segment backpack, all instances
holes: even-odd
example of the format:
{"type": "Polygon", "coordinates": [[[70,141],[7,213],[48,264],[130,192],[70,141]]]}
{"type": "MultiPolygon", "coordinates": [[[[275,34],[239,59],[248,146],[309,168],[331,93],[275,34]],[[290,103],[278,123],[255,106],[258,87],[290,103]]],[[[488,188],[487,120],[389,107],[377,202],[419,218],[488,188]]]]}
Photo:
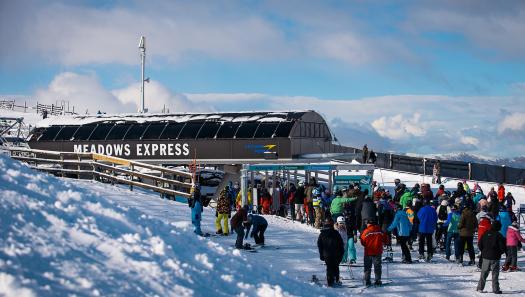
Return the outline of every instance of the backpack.
{"type": "Polygon", "coordinates": [[[448,217],[448,215],[447,206],[440,205],[442,206],[439,207],[438,218],[438,219],[442,221],[446,221],[448,217]]]}

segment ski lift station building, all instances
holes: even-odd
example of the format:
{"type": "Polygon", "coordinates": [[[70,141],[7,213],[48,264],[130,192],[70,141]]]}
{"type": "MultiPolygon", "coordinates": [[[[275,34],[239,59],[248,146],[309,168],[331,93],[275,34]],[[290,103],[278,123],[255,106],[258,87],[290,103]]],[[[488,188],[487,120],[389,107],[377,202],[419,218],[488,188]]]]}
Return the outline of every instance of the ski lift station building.
{"type": "Polygon", "coordinates": [[[79,115],[64,117],[54,117],[41,121],[28,138],[28,145],[33,149],[67,152],[91,152],[159,164],[188,164],[194,159],[203,164],[245,164],[267,162],[301,162],[301,160],[325,159],[332,154],[350,153],[354,150],[333,143],[334,137],[322,116],[314,111],[264,112],[208,113],[100,115],[79,115]]]}

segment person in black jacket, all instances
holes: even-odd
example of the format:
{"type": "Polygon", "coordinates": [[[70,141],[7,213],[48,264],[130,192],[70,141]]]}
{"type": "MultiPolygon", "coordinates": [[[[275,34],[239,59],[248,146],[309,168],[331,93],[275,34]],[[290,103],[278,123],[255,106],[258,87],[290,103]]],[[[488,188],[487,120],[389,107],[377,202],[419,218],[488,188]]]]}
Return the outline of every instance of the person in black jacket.
{"type": "Polygon", "coordinates": [[[491,229],[484,234],[479,242],[479,249],[481,250],[482,262],[482,268],[479,283],[478,281],[477,291],[482,292],[485,286],[486,280],[490,271],[492,271],[492,289],[494,294],[501,294],[502,292],[499,285],[499,275],[501,255],[506,252],[506,243],[505,238],[500,234],[501,224],[499,221],[494,221],[491,226],[491,229]]]}
{"type": "Polygon", "coordinates": [[[377,222],[377,207],[371,197],[367,196],[366,196],[362,204],[361,217],[362,222],[361,223],[361,232],[367,227],[367,223],[369,220],[373,220],[377,222]]]}
{"type": "Polygon", "coordinates": [[[322,229],[317,242],[321,261],[325,262],[327,271],[326,274],[328,286],[334,286],[335,283],[340,284],[339,265],[341,262],[344,255],[344,244],[340,234],[334,228],[334,224],[331,218],[327,218],[324,224],[324,228],[322,229]]]}

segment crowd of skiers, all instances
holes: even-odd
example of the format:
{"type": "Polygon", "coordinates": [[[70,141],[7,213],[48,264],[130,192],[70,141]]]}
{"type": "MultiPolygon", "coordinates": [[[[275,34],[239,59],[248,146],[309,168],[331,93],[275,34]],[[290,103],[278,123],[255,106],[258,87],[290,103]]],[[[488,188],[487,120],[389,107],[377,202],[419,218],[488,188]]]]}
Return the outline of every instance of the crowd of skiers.
{"type": "MultiPolygon", "coordinates": [[[[336,190],[334,199],[322,199],[321,212],[325,218],[325,224],[318,241],[320,258],[326,262],[328,286],[336,285],[339,280],[337,266],[348,259],[345,255],[351,254],[350,263],[355,262],[355,245],[358,232],[360,241],[364,248],[364,285],[370,285],[371,266],[374,265],[375,285],[381,285],[381,259],[384,248],[391,250],[393,237],[402,250],[402,262],[409,264],[413,261],[411,255],[412,245],[417,239],[418,247],[419,261],[431,262],[437,250],[444,251],[447,260],[463,264],[465,247],[468,253],[468,262],[464,265],[474,265],[476,261],[474,238],[477,232],[478,247],[481,253],[478,263],[481,275],[477,290],[483,291],[489,271],[493,272],[493,292],[501,293],[498,280],[499,262],[502,254],[507,254],[502,271],[517,271],[517,251],[525,240],[521,237],[516,216],[512,210],[515,200],[510,192],[506,192],[504,186],[500,184],[497,191],[493,188],[486,195],[476,182],[472,190],[466,181],[458,182],[456,190],[452,192],[446,191],[444,186],[440,185],[436,193],[432,191],[429,184],[417,184],[409,189],[396,178],[394,194],[376,185],[371,196],[356,185],[352,188],[344,188],[336,190]],[[450,259],[453,251],[455,259],[450,259]]],[[[392,260],[387,257],[382,260],[392,260]]]]}
{"type": "MultiPolygon", "coordinates": [[[[498,282],[499,264],[502,253],[506,255],[502,271],[517,271],[517,252],[524,240],[520,234],[516,216],[512,210],[515,201],[511,193],[506,191],[502,184],[485,194],[476,182],[471,190],[466,181],[459,182],[456,189],[449,193],[442,184],[434,194],[429,184],[417,184],[408,189],[398,178],[394,182],[394,189],[392,193],[373,182],[371,195],[357,184],[346,187],[335,188],[333,194],[312,177],[307,183],[300,181],[297,188],[293,183],[289,188],[281,188],[277,191],[280,208],[278,212],[264,205],[273,205],[273,199],[268,190],[261,186],[258,191],[256,212],[263,214],[276,214],[285,216],[289,213],[291,219],[322,229],[318,241],[320,259],[326,262],[328,286],[339,284],[339,263],[357,263],[356,246],[358,241],[364,246],[364,285],[371,285],[371,271],[374,266],[375,285],[381,285],[381,273],[382,261],[392,261],[390,257],[382,258],[384,250],[392,251],[393,238],[402,251],[402,263],[413,263],[411,252],[416,241],[420,261],[430,262],[437,251],[443,251],[447,260],[463,264],[465,248],[469,259],[464,265],[474,265],[476,261],[474,238],[477,233],[477,243],[480,253],[478,264],[481,274],[477,290],[483,290],[487,276],[492,271],[493,292],[501,293],[498,282]]],[[[248,205],[242,206],[238,185],[228,185],[220,192],[216,209],[216,234],[228,235],[230,231],[228,222],[237,235],[236,248],[246,248],[243,242],[250,232],[256,244],[264,244],[264,234],[268,224],[264,217],[254,213],[252,190],[248,191],[248,205]]],[[[196,186],[190,204],[195,232],[201,236],[200,219],[203,205],[209,202],[201,197],[196,186]]]]}

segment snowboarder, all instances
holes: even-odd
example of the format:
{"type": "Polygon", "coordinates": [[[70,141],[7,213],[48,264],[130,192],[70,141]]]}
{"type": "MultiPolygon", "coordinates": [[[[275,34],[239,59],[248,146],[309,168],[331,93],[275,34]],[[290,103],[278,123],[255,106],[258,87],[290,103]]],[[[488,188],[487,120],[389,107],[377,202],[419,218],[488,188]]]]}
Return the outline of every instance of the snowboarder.
{"type": "Polygon", "coordinates": [[[412,224],[409,219],[407,213],[403,209],[403,208],[400,204],[396,204],[396,211],[395,215],[394,220],[388,228],[387,231],[392,232],[393,228],[397,230],[398,237],[397,237],[400,243],[401,247],[403,260],[401,261],[404,263],[412,263],[411,255],[407,244],[409,239],[412,227],[412,224]]]}
{"type": "Polygon", "coordinates": [[[431,261],[433,254],[432,241],[432,237],[436,227],[437,219],[437,215],[435,209],[425,200],[425,206],[418,211],[417,215],[419,222],[419,227],[418,231],[420,236],[419,237],[419,259],[425,259],[424,250],[425,252],[425,241],[427,246],[427,254],[426,261],[429,262],[431,261]]]}
{"type": "Polygon", "coordinates": [[[236,241],[235,246],[238,249],[242,249],[244,248],[243,244],[244,232],[244,227],[248,222],[247,214],[248,206],[246,205],[239,209],[231,219],[230,222],[232,229],[237,233],[237,237],[236,241]]]}
{"type": "Polygon", "coordinates": [[[217,217],[215,222],[216,228],[216,234],[221,234],[226,236],[229,234],[228,221],[231,211],[231,192],[229,186],[226,186],[220,193],[217,203],[217,217]],[[224,225],[221,225],[221,221],[222,223],[224,225]]]}
{"type": "Polygon", "coordinates": [[[483,262],[480,278],[477,287],[477,292],[483,292],[489,272],[492,271],[492,289],[494,294],[502,294],[499,284],[499,275],[501,255],[506,252],[505,240],[499,232],[501,228],[501,223],[498,221],[494,221],[491,226],[491,230],[486,232],[481,239],[479,247],[481,251],[483,262]]]}
{"type": "Polygon", "coordinates": [[[382,267],[381,260],[382,262],[383,245],[386,244],[386,234],[380,230],[381,228],[374,219],[369,219],[366,229],[363,232],[360,237],[361,244],[364,246],[364,282],[365,286],[371,286],[371,276],[372,264],[374,267],[375,280],[374,284],[378,286],[382,285],[381,277],[382,271],[382,267]]]}
{"type": "Polygon", "coordinates": [[[328,286],[332,287],[336,284],[340,284],[339,267],[344,254],[344,244],[339,232],[335,230],[333,225],[334,223],[331,218],[325,218],[324,229],[322,229],[317,242],[320,258],[320,260],[325,262],[327,271],[326,274],[328,286]]]}
{"type": "Polygon", "coordinates": [[[504,265],[502,269],[504,271],[508,270],[512,272],[515,271],[519,271],[519,268],[517,266],[517,256],[518,248],[521,243],[525,242],[525,239],[521,236],[517,222],[513,222],[507,229],[506,241],[507,255],[504,265]]]}
{"type": "Polygon", "coordinates": [[[264,234],[268,226],[268,223],[266,219],[262,216],[253,214],[249,214],[248,217],[248,223],[247,223],[245,239],[247,239],[249,232],[250,234],[250,229],[253,225],[253,229],[250,235],[250,237],[254,237],[255,244],[261,245],[265,245],[265,241],[264,234]]]}
{"type": "Polygon", "coordinates": [[[201,222],[203,209],[200,190],[200,185],[196,182],[193,187],[191,189],[191,193],[192,197],[189,201],[190,206],[192,210],[191,213],[191,217],[192,223],[194,227],[194,232],[198,235],[203,236],[203,233],[201,229],[201,222]]]}

